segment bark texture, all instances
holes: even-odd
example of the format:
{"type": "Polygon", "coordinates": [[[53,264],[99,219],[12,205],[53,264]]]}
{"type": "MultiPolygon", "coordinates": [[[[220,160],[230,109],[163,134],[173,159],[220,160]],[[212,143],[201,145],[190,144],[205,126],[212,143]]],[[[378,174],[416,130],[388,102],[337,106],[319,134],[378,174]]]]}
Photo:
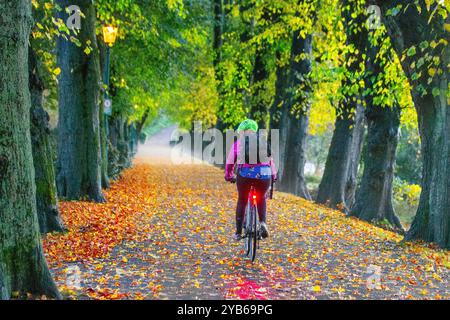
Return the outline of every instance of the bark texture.
{"type": "Polygon", "coordinates": [[[109,129],[108,166],[108,174],[111,179],[115,180],[120,177],[120,173],[126,168],[131,166],[129,143],[127,139],[127,132],[128,126],[124,118],[119,115],[115,115],[109,119],[109,129]]]}
{"type": "Polygon", "coordinates": [[[267,50],[264,41],[256,50],[254,66],[253,70],[252,93],[250,112],[249,116],[258,123],[259,129],[266,129],[268,121],[268,114],[271,97],[267,94],[268,90],[267,85],[268,85],[267,81],[270,75],[270,73],[265,63],[265,56],[267,50]]]}
{"type": "MultiPolygon", "coordinates": [[[[102,188],[106,189],[110,187],[110,182],[108,174],[108,133],[109,129],[108,124],[108,116],[104,112],[104,101],[109,97],[105,91],[101,102],[99,110],[100,132],[101,159],[101,184],[102,188]]],[[[99,46],[99,52],[101,72],[103,76],[103,85],[110,86],[109,79],[105,78],[109,76],[109,72],[105,72],[108,67],[109,61],[109,49],[104,42],[102,42],[97,37],[99,46]]]]}
{"type": "MultiPolygon", "coordinates": [[[[59,195],[65,199],[76,200],[87,198],[94,201],[101,202],[105,200],[101,189],[101,152],[99,110],[101,101],[100,96],[101,83],[100,76],[99,55],[95,30],[96,15],[93,1],[83,0],[72,1],[66,0],[58,0],[57,2],[63,9],[74,4],[79,6],[85,17],[81,22],[81,28],[77,37],[83,45],[79,47],[73,43],[59,36],[57,43],[58,64],[61,69],[61,74],[59,78],[59,112],[58,135],[57,184],[59,195]],[[91,50],[90,54],[84,53],[87,43],[90,43],[91,50]]],[[[68,19],[68,14],[64,10],[57,14],[65,21],[68,19]]]]}
{"type": "Polygon", "coordinates": [[[37,214],[41,233],[58,232],[63,232],[65,229],[59,213],[58,206],[57,192],[55,178],[55,172],[53,160],[54,153],[50,141],[49,115],[43,108],[43,95],[44,85],[39,75],[37,58],[34,52],[30,48],[29,53],[29,85],[31,96],[31,133],[33,157],[35,172],[37,214]]]}
{"type": "Polygon", "coordinates": [[[357,124],[357,114],[353,104],[348,103],[341,109],[342,113],[337,116],[333,136],[328,154],[324,172],[317,197],[317,203],[323,203],[333,208],[337,208],[348,211],[352,204],[347,202],[347,199],[351,201],[356,183],[356,175],[358,167],[361,150],[361,132],[365,128],[360,125],[361,121],[357,124]]]}
{"type": "Polygon", "coordinates": [[[0,1],[0,18],[1,22],[0,35],[0,183],[0,299],[9,299],[12,292],[31,293],[56,298],[60,297],[47,266],[41,245],[36,206],[36,199],[30,130],[30,109],[31,105],[28,74],[28,47],[31,22],[31,2],[24,0],[0,1]]]}
{"type": "MultiPolygon", "coordinates": [[[[279,140],[279,155],[278,176],[282,177],[284,168],[285,158],[285,151],[288,127],[288,114],[289,112],[287,103],[285,103],[286,95],[286,87],[288,82],[289,72],[289,65],[278,65],[276,73],[275,94],[274,100],[270,110],[270,129],[279,129],[279,140]]],[[[281,58],[277,53],[277,61],[281,58]]]]}
{"type": "MultiPolygon", "coordinates": [[[[422,188],[417,214],[406,236],[407,240],[419,239],[430,242],[434,242],[443,247],[450,248],[450,108],[447,93],[450,80],[450,73],[448,67],[450,60],[450,45],[441,45],[427,51],[430,55],[440,57],[438,66],[443,72],[435,74],[430,83],[427,76],[415,77],[415,71],[411,66],[413,62],[424,56],[418,49],[415,55],[406,56],[402,61],[402,66],[413,88],[413,98],[418,115],[421,149],[423,157],[422,188]]],[[[419,2],[420,11],[406,0],[391,0],[387,1],[372,1],[381,7],[383,18],[397,55],[401,57],[404,52],[413,46],[417,48],[426,40],[429,44],[433,41],[439,42],[439,39],[448,39],[448,34],[445,30],[445,24],[450,24],[450,16],[445,19],[437,14],[430,19],[430,15],[438,4],[434,2],[430,11],[426,7],[425,3],[419,2]],[[393,17],[386,14],[387,10],[402,4],[401,14],[393,17]]],[[[425,70],[422,74],[428,74],[425,70]]]]}
{"type": "Polygon", "coordinates": [[[355,201],[355,197],[357,186],[358,181],[357,180],[361,157],[362,150],[365,134],[365,126],[366,124],[364,112],[364,107],[358,104],[355,118],[355,122],[353,131],[352,136],[352,143],[347,176],[347,180],[345,190],[345,203],[350,210],[353,206],[355,201]]]}
{"type": "Polygon", "coordinates": [[[308,125],[309,121],[309,108],[310,110],[309,96],[311,89],[310,77],[311,67],[312,41],[312,35],[306,35],[305,38],[301,37],[299,31],[295,31],[293,38],[288,89],[286,103],[288,103],[288,107],[289,112],[286,116],[288,122],[287,127],[287,135],[281,139],[285,139],[286,143],[283,168],[280,184],[280,190],[292,193],[306,199],[310,200],[311,198],[307,189],[304,172],[304,168],[306,161],[306,156],[305,151],[308,125]]]}
{"type": "MultiPolygon", "coordinates": [[[[360,188],[356,196],[356,201],[351,214],[361,219],[368,221],[387,222],[399,230],[403,230],[401,223],[395,213],[392,202],[392,187],[394,175],[394,169],[396,150],[398,139],[398,131],[400,123],[400,110],[398,106],[391,107],[383,107],[371,105],[367,107],[366,114],[368,126],[367,143],[367,150],[364,161],[364,171],[360,188]]],[[[371,102],[370,98],[367,102],[371,102]]]]}

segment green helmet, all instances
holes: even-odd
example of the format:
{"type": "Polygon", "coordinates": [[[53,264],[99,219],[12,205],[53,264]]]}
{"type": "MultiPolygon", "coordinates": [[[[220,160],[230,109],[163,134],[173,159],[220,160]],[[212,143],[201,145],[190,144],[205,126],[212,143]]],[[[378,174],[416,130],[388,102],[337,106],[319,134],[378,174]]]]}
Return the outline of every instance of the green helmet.
{"type": "Polygon", "coordinates": [[[256,121],[250,119],[246,119],[240,124],[237,130],[237,133],[241,133],[239,132],[250,130],[256,132],[254,133],[258,132],[258,125],[256,121]]]}

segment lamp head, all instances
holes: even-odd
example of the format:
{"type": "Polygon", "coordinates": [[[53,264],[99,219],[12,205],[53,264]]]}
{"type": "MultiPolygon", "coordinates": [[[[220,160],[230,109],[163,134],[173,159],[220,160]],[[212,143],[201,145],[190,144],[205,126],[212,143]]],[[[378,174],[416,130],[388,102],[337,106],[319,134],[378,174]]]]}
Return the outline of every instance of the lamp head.
{"type": "Polygon", "coordinates": [[[119,28],[109,25],[105,26],[103,26],[103,35],[104,41],[107,45],[112,46],[115,42],[117,37],[118,29],[119,28]]]}

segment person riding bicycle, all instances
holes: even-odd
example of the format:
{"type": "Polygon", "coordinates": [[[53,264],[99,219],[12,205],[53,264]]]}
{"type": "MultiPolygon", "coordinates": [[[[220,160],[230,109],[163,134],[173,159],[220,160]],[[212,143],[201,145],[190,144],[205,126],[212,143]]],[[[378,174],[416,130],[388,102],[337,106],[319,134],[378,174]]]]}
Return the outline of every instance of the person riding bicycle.
{"type": "Polygon", "coordinates": [[[270,151],[270,147],[267,141],[267,137],[258,134],[258,124],[253,120],[247,119],[239,125],[237,132],[240,136],[229,151],[225,168],[225,180],[229,182],[236,182],[238,193],[238,199],[236,211],[236,232],[233,236],[234,240],[239,241],[242,237],[243,221],[248,198],[252,185],[257,193],[257,206],[261,229],[261,236],[266,239],[269,235],[269,231],[266,222],[266,194],[271,184],[271,180],[277,181],[277,173],[270,151]],[[234,173],[235,165],[237,168],[237,177],[236,179],[234,173]],[[260,151],[266,146],[266,151],[260,151]]]}

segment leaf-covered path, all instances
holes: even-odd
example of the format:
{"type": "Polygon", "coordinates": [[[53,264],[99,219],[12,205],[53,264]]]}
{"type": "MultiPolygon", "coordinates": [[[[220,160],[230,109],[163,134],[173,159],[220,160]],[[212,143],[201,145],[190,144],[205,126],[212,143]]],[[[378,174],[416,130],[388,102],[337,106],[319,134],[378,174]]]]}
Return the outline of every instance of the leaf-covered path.
{"type": "Polygon", "coordinates": [[[272,236],[262,243],[257,260],[253,265],[243,256],[242,244],[232,241],[236,195],[235,186],[224,183],[222,172],[217,168],[204,165],[170,165],[167,158],[157,159],[145,154],[137,158],[134,167],[126,171],[122,179],[114,184],[106,194],[109,203],[97,204],[78,202],[65,202],[61,204],[63,217],[70,230],[69,234],[48,236],[44,242],[49,262],[61,289],[66,296],[78,298],[137,299],[315,299],[393,298],[397,299],[450,298],[449,253],[418,245],[399,243],[402,237],[287,194],[277,193],[268,206],[268,222],[272,236]],[[368,276],[379,266],[380,270],[381,287],[368,290],[368,276]]]}

